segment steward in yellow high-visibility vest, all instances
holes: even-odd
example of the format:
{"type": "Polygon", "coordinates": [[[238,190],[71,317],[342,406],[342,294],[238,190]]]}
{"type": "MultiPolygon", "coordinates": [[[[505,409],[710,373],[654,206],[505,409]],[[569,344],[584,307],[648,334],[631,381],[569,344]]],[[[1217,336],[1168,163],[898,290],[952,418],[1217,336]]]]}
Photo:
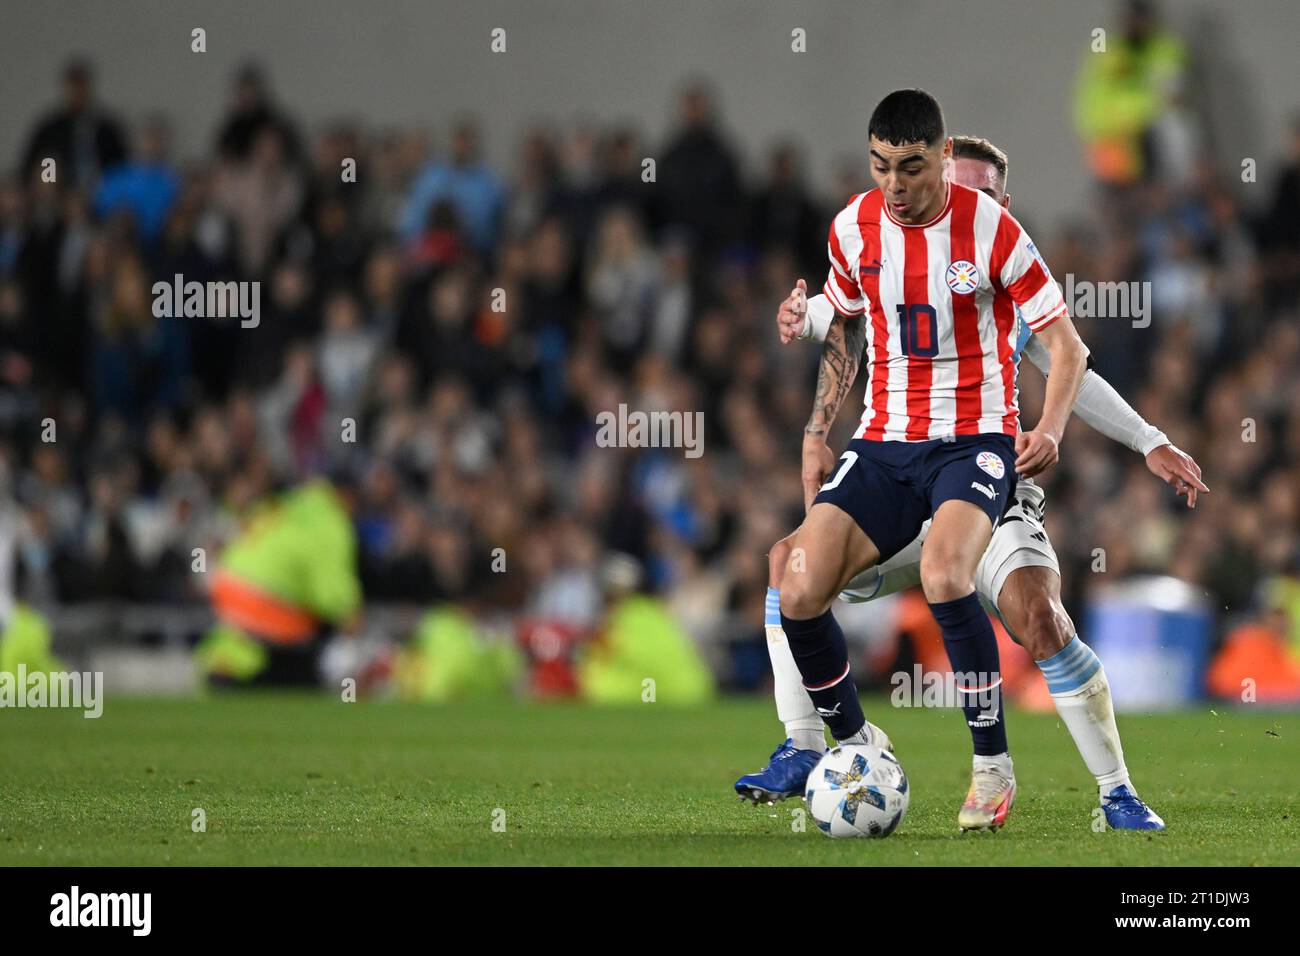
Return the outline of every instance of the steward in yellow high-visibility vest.
{"type": "Polygon", "coordinates": [[[349,495],[324,480],[313,480],[256,507],[242,531],[221,553],[213,573],[211,600],[218,622],[196,649],[201,670],[217,682],[316,684],[318,659],[321,641],[332,628],[350,626],[362,608],[362,594],[357,565],[357,540],[350,513],[349,495]]]}

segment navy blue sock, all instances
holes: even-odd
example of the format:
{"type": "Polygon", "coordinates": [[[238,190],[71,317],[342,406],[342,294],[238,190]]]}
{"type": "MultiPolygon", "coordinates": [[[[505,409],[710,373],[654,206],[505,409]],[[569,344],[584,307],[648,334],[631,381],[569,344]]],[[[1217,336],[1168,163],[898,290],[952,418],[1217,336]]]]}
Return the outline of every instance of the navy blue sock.
{"type": "Polygon", "coordinates": [[[855,685],[849,673],[847,645],[842,631],[829,609],[817,618],[796,621],[781,613],[781,622],[789,647],[803,679],[803,683],[823,720],[837,740],[845,740],[861,730],[865,722],[855,685]]]}
{"type": "Polygon", "coordinates": [[[952,601],[928,604],[934,617],[941,628],[950,664],[957,678],[957,687],[965,703],[963,709],[972,736],[975,755],[991,756],[1007,752],[1008,748],[1001,698],[1000,662],[996,636],[976,592],[952,601]]]}

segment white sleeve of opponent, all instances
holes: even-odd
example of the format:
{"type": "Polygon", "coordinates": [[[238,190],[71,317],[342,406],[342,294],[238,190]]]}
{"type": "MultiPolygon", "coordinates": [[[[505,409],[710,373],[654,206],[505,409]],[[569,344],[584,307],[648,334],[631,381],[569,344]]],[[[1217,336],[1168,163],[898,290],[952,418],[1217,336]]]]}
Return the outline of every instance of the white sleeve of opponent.
{"type": "MultiPolygon", "coordinates": [[[[1085,372],[1072,412],[1087,424],[1103,435],[1145,456],[1156,448],[1169,443],[1167,436],[1156,427],[1146,422],[1106,380],[1092,369],[1085,372]]],[[[1047,376],[1050,369],[1050,352],[1034,338],[1030,336],[1023,349],[1024,355],[1047,376]]]]}
{"type": "Polygon", "coordinates": [[[1035,336],[1030,335],[1026,340],[1022,350],[1023,355],[1027,358],[1046,376],[1050,371],[1050,352],[1035,336]]]}
{"type": "Polygon", "coordinates": [[[803,327],[799,335],[799,339],[810,339],[820,342],[824,342],[830,325],[835,315],[835,309],[826,295],[822,293],[807,299],[807,310],[803,327]]]}
{"type": "Polygon", "coordinates": [[[1083,379],[1073,410],[1084,421],[1103,435],[1128,447],[1144,456],[1156,448],[1169,443],[1167,436],[1157,428],[1144,420],[1104,378],[1092,370],[1088,370],[1083,379]]]}
{"type": "MultiPolygon", "coordinates": [[[[1079,386],[1079,397],[1074,399],[1074,414],[1110,439],[1135,451],[1144,458],[1162,445],[1169,445],[1169,437],[1141,416],[1110,383],[1089,368],[1083,375],[1083,384],[1079,386]]],[[[1050,360],[1042,361],[1048,350],[1036,342],[1036,350],[1044,353],[1037,356],[1030,346],[1032,339],[1024,345],[1024,355],[1047,375],[1050,360]]]]}

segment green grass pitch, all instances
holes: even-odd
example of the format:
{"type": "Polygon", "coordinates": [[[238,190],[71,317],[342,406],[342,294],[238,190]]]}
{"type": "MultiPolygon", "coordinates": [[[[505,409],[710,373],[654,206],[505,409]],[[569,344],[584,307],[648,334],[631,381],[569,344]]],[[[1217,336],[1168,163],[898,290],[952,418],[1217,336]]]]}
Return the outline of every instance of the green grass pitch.
{"type": "Polygon", "coordinates": [[[651,703],[612,711],[567,704],[473,704],[435,707],[382,702],[345,703],[319,696],[249,694],[188,700],[112,699],[96,721],[68,711],[0,710],[0,865],[482,864],[945,865],[1271,865],[1300,863],[1300,715],[1249,708],[1120,717],[1128,763],[1139,789],[1168,822],[1165,834],[1094,832],[1095,788],[1057,718],[1012,711],[1009,726],[1020,791],[1009,825],[997,834],[959,834],[954,819],[969,777],[969,734],[956,711],[892,709],[882,700],[867,700],[867,713],[890,732],[913,789],[909,815],[887,840],[827,840],[809,820],[803,833],[793,827],[798,800],[757,808],[740,802],[729,789],[737,774],[759,767],[781,733],[767,699],[728,700],[704,710],[677,710],[651,703]],[[207,832],[192,831],[195,808],[204,810],[207,832]]]}

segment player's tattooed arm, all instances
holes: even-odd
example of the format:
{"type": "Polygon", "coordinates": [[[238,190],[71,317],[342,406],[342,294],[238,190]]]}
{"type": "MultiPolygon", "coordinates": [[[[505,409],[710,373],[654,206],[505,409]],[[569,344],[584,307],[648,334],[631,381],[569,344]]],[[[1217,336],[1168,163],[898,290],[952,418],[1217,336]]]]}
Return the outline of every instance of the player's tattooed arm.
{"type": "Polygon", "coordinates": [[[853,385],[862,358],[865,342],[865,316],[846,316],[837,312],[831,322],[824,344],[818,374],[816,393],[813,409],[805,430],[805,435],[825,439],[838,412],[853,385]]]}
{"type": "Polygon", "coordinates": [[[854,381],[863,355],[865,340],[865,317],[836,314],[831,321],[823,347],[813,411],[806,427],[803,441],[801,475],[806,509],[811,508],[814,499],[834,466],[835,458],[827,443],[830,428],[854,381]]]}

